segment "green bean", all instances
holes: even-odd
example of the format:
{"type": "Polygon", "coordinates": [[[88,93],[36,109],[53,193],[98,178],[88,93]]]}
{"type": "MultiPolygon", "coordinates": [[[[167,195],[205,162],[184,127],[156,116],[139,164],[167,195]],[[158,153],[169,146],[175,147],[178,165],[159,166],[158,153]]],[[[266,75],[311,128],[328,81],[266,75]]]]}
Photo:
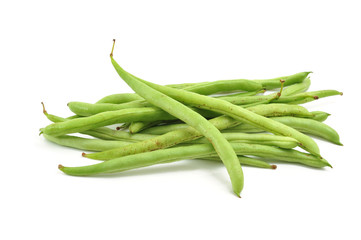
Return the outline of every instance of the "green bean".
{"type": "Polygon", "coordinates": [[[291,105],[275,103],[271,103],[273,104],[268,104],[262,105],[262,104],[246,108],[249,111],[255,114],[256,114],[269,117],[284,116],[294,116],[308,118],[312,118],[313,114],[311,113],[305,108],[301,106],[295,105],[291,105]]]}
{"type": "MultiPolygon", "coordinates": [[[[74,136],[62,135],[64,136],[55,137],[43,134],[43,136],[48,140],[52,142],[63,146],[90,151],[102,151],[128,144],[130,142],[116,141],[103,140],[95,139],[88,139],[74,136]]],[[[240,163],[249,166],[263,168],[276,169],[276,165],[271,165],[268,163],[261,160],[243,156],[238,156],[240,163]]],[[[219,157],[206,157],[202,158],[206,160],[221,161],[219,157]]]]}
{"type": "Polygon", "coordinates": [[[155,121],[153,122],[132,122],[129,127],[129,132],[133,134],[137,133],[147,128],[157,125],[163,121],[155,121]]]}
{"type": "MultiPolygon", "coordinates": [[[[257,134],[237,133],[232,132],[234,133],[229,132],[231,133],[222,133],[222,134],[228,141],[232,142],[236,142],[254,144],[267,145],[290,149],[294,148],[298,146],[298,142],[294,139],[289,137],[279,136],[274,135],[270,134],[257,134]]],[[[199,138],[201,139],[194,140],[188,143],[208,143],[206,139],[204,138],[199,138]]]]}
{"type": "Polygon", "coordinates": [[[234,80],[222,80],[211,82],[203,82],[202,84],[198,84],[193,86],[191,86],[184,88],[184,90],[204,95],[208,95],[217,93],[233,91],[259,91],[263,89],[262,85],[261,84],[251,80],[241,79],[238,79],[234,80]]]}
{"type": "Polygon", "coordinates": [[[55,115],[50,114],[46,111],[45,106],[43,102],[41,102],[43,109],[43,114],[51,121],[55,123],[56,122],[62,122],[67,120],[67,119],[59,117],[55,115]]]}
{"type": "Polygon", "coordinates": [[[92,116],[74,119],[66,121],[60,122],[56,122],[45,127],[41,129],[41,132],[48,135],[58,136],[63,135],[70,133],[82,132],[94,128],[110,125],[116,123],[126,122],[130,122],[134,120],[138,120],[145,116],[150,117],[149,113],[153,114],[154,117],[154,112],[158,112],[159,116],[168,116],[163,111],[159,110],[144,108],[138,108],[134,109],[126,109],[114,111],[103,112],[92,116]]]}
{"type": "Polygon", "coordinates": [[[268,90],[271,89],[275,89],[281,87],[280,80],[284,80],[284,86],[288,86],[297,83],[299,83],[305,80],[305,78],[312,72],[299,72],[301,73],[296,73],[296,74],[284,77],[280,77],[272,79],[264,80],[253,80],[256,82],[261,83],[264,88],[268,90]]]}
{"type": "Polygon", "coordinates": [[[121,93],[119,94],[114,94],[106,96],[96,102],[97,103],[108,103],[119,104],[129,102],[136,100],[144,100],[143,98],[136,94],[132,93],[121,93]]]}
{"type": "MultiPolygon", "coordinates": [[[[156,150],[173,146],[183,142],[190,141],[202,137],[202,134],[191,126],[186,125],[187,127],[183,129],[168,132],[163,135],[132,144],[127,146],[98,153],[84,154],[83,156],[94,159],[99,159],[104,160],[137,153],[156,150]]],[[[260,115],[275,115],[276,112],[278,116],[279,115],[288,115],[291,113],[297,113],[310,114],[306,109],[300,106],[285,105],[279,104],[271,104],[263,106],[260,105],[250,108],[251,111],[255,112],[260,115]]],[[[209,120],[209,123],[213,124],[217,129],[221,130],[229,128],[236,125],[240,124],[240,122],[230,117],[226,116],[220,116],[209,120]]],[[[136,136],[137,134],[133,135],[136,136]]]]}
{"type": "Polygon", "coordinates": [[[122,141],[105,140],[97,139],[90,139],[73,136],[71,136],[65,135],[56,137],[44,134],[42,135],[48,140],[57,144],[64,146],[91,151],[104,151],[115,148],[125,146],[131,143],[128,142],[122,141]]]}
{"type": "MultiPolygon", "coordinates": [[[[189,104],[198,108],[206,109],[221,113],[232,117],[242,122],[248,123],[261,128],[270,132],[277,134],[291,137],[297,140],[301,143],[301,147],[311,153],[318,155],[320,154],[319,149],[316,143],[313,139],[308,136],[303,134],[296,130],[283,124],[264,117],[253,113],[241,107],[219,99],[212,98],[194,93],[185,91],[180,89],[174,89],[167,87],[148,82],[144,80],[137,78],[143,83],[185,104],[189,104]]],[[[304,77],[307,77],[307,74],[305,72],[304,77]]]]}
{"type": "Polygon", "coordinates": [[[222,135],[216,127],[210,123],[203,117],[186,106],[162,93],[133,77],[123,70],[113,58],[113,49],[110,55],[112,64],[119,75],[136,93],[152,104],[175,116],[202,133],[212,144],[217,153],[222,160],[227,170],[231,180],[234,193],[239,197],[244,183],[243,174],[242,169],[236,154],[227,140],[222,135]]]}
{"type": "Polygon", "coordinates": [[[311,82],[309,77],[306,77],[303,82],[297,83],[296,83],[285,88],[284,89],[282,93],[282,96],[288,96],[296,94],[307,91],[307,90],[310,86],[311,82]]]}
{"type": "Polygon", "coordinates": [[[135,108],[142,108],[151,106],[152,105],[142,100],[136,100],[138,101],[134,101],[126,103],[121,104],[101,103],[93,104],[81,102],[69,102],[67,105],[72,112],[78,115],[83,116],[89,116],[108,111],[115,111],[124,109],[135,108]]]}
{"type": "Polygon", "coordinates": [[[305,98],[304,99],[300,98],[301,99],[295,99],[294,101],[290,101],[287,103],[292,104],[300,104],[305,103],[322,98],[331,96],[340,95],[341,95],[342,97],[343,93],[335,90],[319,90],[321,91],[317,91],[302,93],[293,96],[296,97],[294,98],[305,96],[305,98]],[[307,98],[306,97],[307,95],[309,96],[311,96],[307,98]],[[312,98],[314,99],[310,98],[310,97],[314,97],[312,98]]]}
{"type": "Polygon", "coordinates": [[[229,97],[241,97],[254,96],[261,93],[263,93],[267,90],[261,89],[263,90],[248,92],[233,93],[224,95],[215,96],[215,98],[220,98],[228,96],[229,97]]]}
{"type": "MultiPolygon", "coordinates": [[[[41,129],[41,133],[44,133],[49,135],[58,136],[67,134],[72,133],[81,132],[92,129],[113,124],[120,123],[130,122],[135,121],[143,121],[166,120],[172,120],[176,118],[176,117],[170,115],[162,110],[158,108],[152,107],[146,108],[132,108],[113,111],[102,112],[88,117],[77,118],[64,122],[57,122],[49,125],[41,129]]],[[[207,117],[212,117],[216,115],[220,115],[209,111],[205,111],[198,109],[194,109],[199,113],[207,117]]]]}
{"type": "Polygon", "coordinates": [[[286,125],[291,126],[296,129],[302,132],[316,136],[329,141],[335,144],[339,145],[343,145],[340,141],[339,134],[332,128],[326,124],[312,119],[293,118],[287,117],[275,117],[274,120],[281,122],[286,125]]]}
{"type": "Polygon", "coordinates": [[[229,102],[236,105],[257,104],[264,102],[280,103],[297,104],[305,103],[316,100],[320,98],[337,95],[341,95],[343,94],[335,90],[320,90],[322,91],[307,92],[289,96],[282,96],[278,98],[276,98],[274,94],[260,96],[240,97],[227,97],[221,98],[221,99],[229,102]]]}
{"type": "Polygon", "coordinates": [[[330,115],[331,114],[321,111],[314,111],[310,113],[314,115],[313,116],[311,119],[313,119],[317,121],[322,122],[326,120],[330,115]]]}
{"type": "MultiPolygon", "coordinates": [[[[117,158],[92,165],[79,167],[65,167],[59,164],[59,169],[69,175],[80,176],[95,175],[93,174],[120,172],[124,171],[153,165],[169,161],[175,161],[183,159],[200,158],[214,155],[216,152],[211,144],[196,144],[198,145],[184,146],[171,148],[136,154],[117,158]]],[[[231,143],[231,145],[238,155],[251,155],[274,160],[298,163],[313,167],[319,168],[327,166],[331,166],[325,159],[291,149],[282,149],[275,147],[254,144],[236,143],[231,143]]]]}
{"type": "MultiPolygon", "coordinates": [[[[320,122],[313,119],[309,119],[292,117],[274,117],[273,120],[280,122],[297,130],[306,134],[310,134],[321,138],[329,141],[338,145],[342,145],[340,142],[338,133],[332,128],[326,124],[320,122]]],[[[226,130],[224,131],[228,131],[235,132],[233,131],[250,133],[263,132],[263,130],[248,124],[243,124],[226,130]]]]}
{"type": "MultiPolygon", "coordinates": [[[[154,137],[153,135],[146,136],[146,134],[138,134],[133,136],[130,134],[126,132],[113,130],[106,127],[98,127],[100,128],[89,129],[91,130],[81,131],[80,133],[106,140],[121,140],[134,141],[138,141],[154,137]]],[[[43,102],[42,102],[44,115],[51,121],[55,123],[70,121],[71,119],[67,118],[63,118],[52,114],[49,114],[45,109],[43,102]]]]}
{"type": "MultiPolygon", "coordinates": [[[[264,130],[257,127],[253,126],[249,124],[241,124],[239,125],[225,130],[223,131],[230,132],[235,132],[254,133],[264,132],[264,130]]],[[[297,118],[295,117],[288,117],[289,119],[288,121],[284,120],[283,124],[289,124],[289,126],[295,128],[295,125],[293,124],[293,120],[297,118]]],[[[279,117],[273,117],[272,119],[276,121],[282,121],[282,118],[279,117]]],[[[301,118],[300,117],[298,121],[308,121],[308,119],[301,118]]],[[[305,128],[302,130],[304,131],[307,129],[305,128]]],[[[307,133],[307,130],[306,132],[303,133],[307,133]]],[[[283,118],[287,118],[285,117],[284,117],[283,118]]]]}

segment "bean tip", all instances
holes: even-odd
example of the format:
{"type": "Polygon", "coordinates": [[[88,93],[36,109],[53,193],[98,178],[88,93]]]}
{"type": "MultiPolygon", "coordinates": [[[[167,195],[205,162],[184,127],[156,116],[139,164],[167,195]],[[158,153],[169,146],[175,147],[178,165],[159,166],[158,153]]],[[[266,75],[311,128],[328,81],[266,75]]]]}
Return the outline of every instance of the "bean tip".
{"type": "Polygon", "coordinates": [[[343,96],[343,92],[340,92],[340,95],[343,96]]]}
{"type": "Polygon", "coordinates": [[[113,53],[115,44],[115,41],[117,40],[113,39],[113,44],[112,49],[110,55],[110,57],[113,57],[113,53]]]}
{"type": "Polygon", "coordinates": [[[86,157],[86,153],[84,152],[82,152],[82,157],[86,157]]]}
{"type": "Polygon", "coordinates": [[[115,128],[117,129],[115,130],[120,130],[122,128],[119,126],[115,128]]]}
{"type": "Polygon", "coordinates": [[[59,170],[61,170],[65,167],[63,165],[59,164],[58,167],[59,170]]]}
{"type": "Polygon", "coordinates": [[[45,108],[45,106],[43,102],[41,102],[43,109],[43,113],[46,114],[47,114],[47,112],[45,108]]]}
{"type": "Polygon", "coordinates": [[[271,169],[277,169],[277,165],[271,165],[271,169]]]}
{"type": "Polygon", "coordinates": [[[314,96],[312,97],[316,100],[320,98],[318,96],[314,96]]]}

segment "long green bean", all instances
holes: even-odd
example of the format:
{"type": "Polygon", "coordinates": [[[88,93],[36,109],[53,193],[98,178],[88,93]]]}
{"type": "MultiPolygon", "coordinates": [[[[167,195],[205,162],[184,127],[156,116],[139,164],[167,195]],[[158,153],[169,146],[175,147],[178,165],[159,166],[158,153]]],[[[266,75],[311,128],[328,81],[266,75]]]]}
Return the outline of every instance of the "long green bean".
{"type": "MultiPolygon", "coordinates": [[[[210,144],[196,144],[198,145],[184,146],[171,148],[148,152],[135,154],[113,159],[93,165],[78,167],[65,167],[59,164],[59,169],[68,175],[83,176],[105,173],[111,173],[124,171],[153,165],[169,161],[175,161],[183,159],[198,158],[207,157],[216,153],[212,145],[210,144]]],[[[236,143],[231,143],[233,149],[240,155],[251,155],[274,160],[298,163],[309,166],[319,168],[327,166],[331,166],[325,159],[291,149],[282,149],[275,147],[254,144],[236,143]]]]}
{"type": "Polygon", "coordinates": [[[123,70],[113,58],[113,49],[110,55],[111,61],[115,69],[121,78],[138,94],[153,105],[158,107],[178,118],[193,127],[206,137],[211,143],[224,164],[227,170],[231,180],[234,193],[239,197],[244,184],[243,172],[237,156],[229,142],[225,139],[217,128],[206,120],[206,119],[186,106],[162,93],[133,77],[123,70]]]}

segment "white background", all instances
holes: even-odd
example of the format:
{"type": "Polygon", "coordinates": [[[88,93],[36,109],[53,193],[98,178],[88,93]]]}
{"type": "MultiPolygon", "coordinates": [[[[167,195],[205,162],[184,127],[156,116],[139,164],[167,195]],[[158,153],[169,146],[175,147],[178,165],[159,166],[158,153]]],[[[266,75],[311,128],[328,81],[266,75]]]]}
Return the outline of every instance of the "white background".
{"type": "Polygon", "coordinates": [[[0,239],[140,239],[236,239],[359,239],[360,209],[360,127],[357,117],[359,109],[361,39],[360,34],[360,15],[357,1],[302,1],[58,1],[2,1],[0,5],[0,28],[1,130],[2,146],[1,158],[0,239]],[[320,170],[288,164],[279,164],[277,171],[244,167],[245,185],[241,199],[234,196],[224,167],[220,164],[203,161],[183,161],[173,164],[152,167],[110,176],[82,178],[66,176],[57,169],[57,165],[76,166],[93,163],[82,158],[79,151],[50,144],[38,135],[38,129],[50,123],[42,114],[40,102],[44,101],[49,112],[65,117],[71,115],[65,104],[70,101],[94,102],[107,94],[131,91],[117,75],[110,62],[109,55],[113,38],[117,39],[114,56],[120,65],[137,76],[160,84],[242,78],[268,78],[287,75],[302,71],[313,71],[311,90],[336,89],[345,92],[343,97],[336,96],[305,105],[309,110],[322,110],[332,114],[326,122],[340,133],[344,148],[317,139],[323,155],[335,168],[320,170]]]}

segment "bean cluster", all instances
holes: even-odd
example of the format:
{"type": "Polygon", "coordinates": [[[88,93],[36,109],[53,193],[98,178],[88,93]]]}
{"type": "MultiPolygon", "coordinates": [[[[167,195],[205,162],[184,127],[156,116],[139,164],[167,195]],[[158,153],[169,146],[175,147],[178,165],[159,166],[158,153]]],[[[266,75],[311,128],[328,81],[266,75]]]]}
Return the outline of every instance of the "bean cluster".
{"type": "Polygon", "coordinates": [[[307,91],[311,83],[309,76],[310,72],[302,72],[291,75],[271,79],[255,80],[241,79],[194,83],[185,83],[162,86],[141,79],[125,71],[113,58],[114,43],[110,59],[119,76],[136,92],[109,95],[95,103],[73,102],[68,103],[68,107],[76,115],[64,118],[47,113],[43,103],[43,112],[52,124],[40,129],[40,133],[49,141],[65,146],[93,152],[81,154],[85,157],[102,161],[93,165],[77,167],[65,167],[59,164],[59,169],[69,175],[84,176],[118,172],[185,159],[203,159],[223,162],[229,174],[234,193],[239,197],[243,188],[244,180],[241,165],[272,169],[276,168],[275,162],[281,161],[305,165],[317,168],[331,167],[330,163],[323,158],[317,145],[311,136],[323,139],[341,146],[338,133],[324,122],[330,114],[320,111],[311,112],[299,105],[322,98],[342,94],[335,90],[307,91]],[[111,125],[123,124],[114,129],[111,125]],[[86,136],[74,136],[74,133],[79,133],[86,136]],[[264,93],[271,90],[271,94],[264,93]]]}

